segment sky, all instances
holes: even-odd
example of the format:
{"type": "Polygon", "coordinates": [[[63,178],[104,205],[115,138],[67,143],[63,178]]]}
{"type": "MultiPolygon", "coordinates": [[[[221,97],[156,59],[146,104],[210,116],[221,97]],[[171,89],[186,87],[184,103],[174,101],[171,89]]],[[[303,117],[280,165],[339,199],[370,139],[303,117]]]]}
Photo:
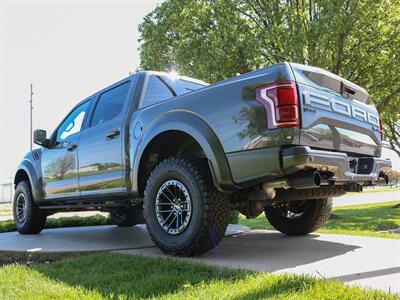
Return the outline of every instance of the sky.
{"type": "MultiPolygon", "coordinates": [[[[139,66],[138,37],[138,26],[142,21],[144,16],[157,6],[162,1],[150,0],[90,0],[70,1],[54,0],[40,1],[0,0],[0,183],[10,182],[17,166],[29,148],[29,86],[31,82],[34,88],[33,103],[33,128],[45,129],[50,134],[57,125],[73,106],[93,93],[127,76],[139,66]]],[[[385,151],[383,157],[389,157],[395,161],[395,167],[400,170],[400,163],[393,153],[385,151]]]]}
{"type": "Polygon", "coordinates": [[[111,1],[99,0],[63,1],[59,0],[39,1],[0,0],[0,183],[10,181],[9,177],[13,176],[16,167],[30,147],[29,114],[29,84],[33,84],[34,91],[33,100],[33,129],[40,128],[50,133],[75,104],[99,90],[129,75],[129,71],[135,71],[139,65],[138,37],[139,38],[138,26],[142,21],[144,16],[156,7],[161,1],[151,0],[117,0],[111,1]]]}

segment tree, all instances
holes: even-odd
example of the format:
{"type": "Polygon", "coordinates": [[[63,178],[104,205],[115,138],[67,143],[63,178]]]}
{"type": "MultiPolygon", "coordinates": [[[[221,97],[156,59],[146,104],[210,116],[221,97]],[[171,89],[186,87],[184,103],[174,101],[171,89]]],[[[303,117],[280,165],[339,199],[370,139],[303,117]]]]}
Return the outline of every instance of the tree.
{"type": "Polygon", "coordinates": [[[60,180],[65,179],[66,176],[76,168],[76,164],[74,155],[70,154],[69,154],[62,156],[48,164],[45,170],[47,180],[60,180]]]}
{"type": "Polygon", "coordinates": [[[393,184],[396,188],[397,187],[399,182],[400,182],[400,172],[394,170],[390,170],[388,173],[388,175],[391,181],[390,183],[393,187],[393,184]]]}
{"type": "Polygon", "coordinates": [[[388,109],[384,117],[386,118],[385,123],[387,129],[386,132],[386,138],[385,147],[391,149],[396,152],[399,157],[400,157],[400,123],[399,121],[400,117],[400,113],[398,109],[394,107],[392,110],[388,109]]]}
{"type": "Polygon", "coordinates": [[[140,44],[141,68],[146,69],[164,70],[172,65],[182,74],[213,82],[230,77],[281,61],[290,61],[313,65],[329,70],[366,88],[382,114],[389,142],[386,146],[396,149],[400,144],[400,138],[397,129],[400,125],[400,110],[400,0],[207,0],[167,0],[145,17],[139,29],[141,35],[140,44]]]}

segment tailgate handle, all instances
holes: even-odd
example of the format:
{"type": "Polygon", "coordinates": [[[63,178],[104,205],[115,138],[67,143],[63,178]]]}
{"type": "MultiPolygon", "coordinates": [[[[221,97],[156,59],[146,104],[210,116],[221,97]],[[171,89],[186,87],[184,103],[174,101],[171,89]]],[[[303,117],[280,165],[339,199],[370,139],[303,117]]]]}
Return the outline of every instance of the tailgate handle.
{"type": "Polygon", "coordinates": [[[356,93],[356,91],[342,82],[341,85],[341,95],[347,98],[350,96],[348,95],[350,95],[354,96],[356,93]]]}

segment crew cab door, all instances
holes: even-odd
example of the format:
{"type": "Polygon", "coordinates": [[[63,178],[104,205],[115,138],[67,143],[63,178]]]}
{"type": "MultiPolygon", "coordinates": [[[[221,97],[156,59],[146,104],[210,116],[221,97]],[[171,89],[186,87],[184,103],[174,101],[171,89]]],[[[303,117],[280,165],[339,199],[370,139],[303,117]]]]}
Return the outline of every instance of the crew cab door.
{"type": "Polygon", "coordinates": [[[91,101],[89,100],[77,106],[64,120],[53,134],[51,140],[51,146],[48,148],[43,148],[41,159],[42,175],[42,183],[43,193],[46,200],[50,200],[60,198],[70,198],[75,199],[79,198],[78,173],[77,148],[79,136],[89,109],[91,101]]]}
{"type": "Polygon", "coordinates": [[[127,80],[116,84],[98,94],[96,102],[93,106],[90,119],[88,122],[88,128],[80,135],[79,142],[78,156],[79,164],[79,186],[82,198],[94,197],[97,193],[103,195],[110,194],[117,194],[126,192],[125,175],[125,169],[123,157],[124,137],[125,132],[124,123],[131,93],[131,81],[127,80]]]}

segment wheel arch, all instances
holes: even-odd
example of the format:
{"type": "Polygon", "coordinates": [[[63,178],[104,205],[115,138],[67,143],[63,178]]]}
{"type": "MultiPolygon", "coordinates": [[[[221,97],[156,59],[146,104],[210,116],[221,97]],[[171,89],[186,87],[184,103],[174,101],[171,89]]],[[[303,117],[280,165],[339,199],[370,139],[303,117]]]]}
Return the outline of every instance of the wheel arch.
{"type": "Polygon", "coordinates": [[[208,161],[214,184],[220,191],[230,191],[235,189],[228,163],[224,150],[217,136],[208,124],[198,116],[189,112],[176,111],[165,114],[160,118],[151,124],[142,136],[137,150],[135,154],[135,158],[132,169],[132,187],[135,192],[142,196],[145,183],[148,173],[144,173],[144,167],[149,160],[149,154],[156,145],[157,151],[162,151],[166,146],[171,145],[175,146],[175,149],[181,150],[186,147],[184,142],[192,143],[198,147],[192,147],[197,151],[191,153],[196,157],[200,157],[204,156],[208,161]]]}
{"type": "Polygon", "coordinates": [[[26,160],[25,160],[18,166],[17,171],[14,177],[14,187],[16,188],[17,185],[22,181],[28,181],[29,184],[31,189],[33,199],[35,203],[40,202],[42,199],[42,195],[34,168],[30,162],[26,160]]]}

